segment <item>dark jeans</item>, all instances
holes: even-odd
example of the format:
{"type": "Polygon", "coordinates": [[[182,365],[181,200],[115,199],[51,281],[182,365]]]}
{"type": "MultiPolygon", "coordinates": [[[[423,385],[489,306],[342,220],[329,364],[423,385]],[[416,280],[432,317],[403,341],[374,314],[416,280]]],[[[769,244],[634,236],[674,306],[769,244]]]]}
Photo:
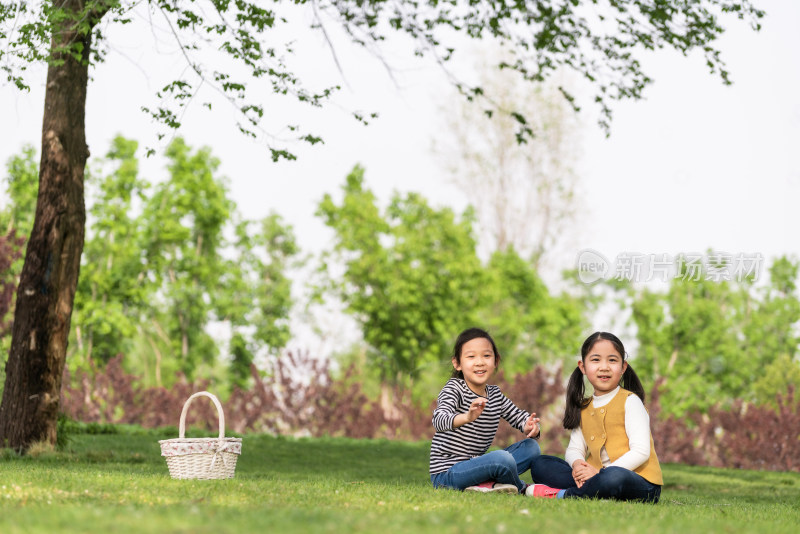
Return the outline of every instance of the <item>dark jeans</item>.
{"type": "Polygon", "coordinates": [[[566,490],[563,497],[584,498],[595,498],[652,502],[657,503],[660,497],[661,489],[660,485],[653,484],[634,472],[621,467],[605,467],[597,474],[584,483],[582,487],[578,488],[572,476],[572,469],[566,461],[555,456],[540,455],[534,459],[531,471],[534,482],[544,484],[551,487],[566,490]]]}
{"type": "Polygon", "coordinates": [[[527,438],[510,446],[506,449],[489,452],[481,456],[460,462],[454,465],[447,472],[430,475],[434,488],[444,487],[461,490],[488,481],[515,485],[521,494],[527,486],[518,476],[531,468],[532,461],[540,454],[539,445],[534,439],[527,438]]]}

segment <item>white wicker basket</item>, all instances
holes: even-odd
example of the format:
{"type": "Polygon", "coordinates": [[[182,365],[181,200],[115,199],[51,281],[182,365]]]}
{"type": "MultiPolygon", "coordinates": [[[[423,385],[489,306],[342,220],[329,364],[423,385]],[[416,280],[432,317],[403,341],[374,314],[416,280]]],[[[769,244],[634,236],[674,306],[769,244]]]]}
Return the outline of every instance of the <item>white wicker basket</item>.
{"type": "Polygon", "coordinates": [[[161,448],[161,453],[165,458],[172,479],[218,479],[233,478],[238,457],[241,453],[242,440],[238,438],[225,438],[225,425],[223,409],[217,397],[210,393],[203,391],[191,395],[184,404],[180,418],[179,438],[159,441],[161,448]],[[192,400],[199,396],[208,396],[216,406],[219,418],[219,438],[185,438],[185,423],[187,411],[192,400]]]}

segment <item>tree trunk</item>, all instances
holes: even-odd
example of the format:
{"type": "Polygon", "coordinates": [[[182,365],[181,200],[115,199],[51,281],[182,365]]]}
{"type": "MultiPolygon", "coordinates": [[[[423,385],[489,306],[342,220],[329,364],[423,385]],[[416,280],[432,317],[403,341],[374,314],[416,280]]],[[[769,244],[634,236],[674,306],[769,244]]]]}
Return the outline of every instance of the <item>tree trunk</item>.
{"type": "Polygon", "coordinates": [[[397,405],[393,387],[385,382],[381,384],[380,397],[380,405],[383,412],[383,415],[386,421],[394,422],[398,421],[403,417],[397,405]]]}
{"type": "MultiPolygon", "coordinates": [[[[23,451],[41,440],[55,445],[61,385],[74,300],[84,239],[85,210],[84,201],[84,169],[88,154],[84,123],[91,33],[79,32],[80,25],[65,20],[54,27],[51,45],[53,58],[48,69],[43,122],[39,190],[34,223],[19,284],[10,353],[6,368],[6,379],[0,411],[0,445],[23,451]],[[62,50],[76,43],[81,43],[80,59],[62,50]]],[[[66,0],[61,7],[67,13],[81,13],[84,0],[66,0]]]]}

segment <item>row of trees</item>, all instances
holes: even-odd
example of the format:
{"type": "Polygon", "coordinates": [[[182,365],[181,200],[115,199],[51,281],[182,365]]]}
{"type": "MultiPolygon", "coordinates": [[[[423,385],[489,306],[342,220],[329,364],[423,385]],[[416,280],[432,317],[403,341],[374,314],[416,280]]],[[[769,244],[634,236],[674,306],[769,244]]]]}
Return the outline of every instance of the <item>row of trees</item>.
{"type": "Polygon", "coordinates": [[[339,204],[326,194],[318,212],[336,233],[335,249],[325,254],[345,264],[343,275],[328,280],[327,288],[347,305],[347,310],[357,318],[373,356],[367,361],[381,369],[380,380],[397,385],[400,376],[423,381],[426,394],[434,396],[449,366],[446,356],[456,333],[467,324],[480,324],[492,331],[504,356],[503,366],[512,376],[543,364],[561,363],[571,373],[589,320],[598,308],[621,304],[621,312],[632,311],[620,334],[635,348],[633,364],[648,389],[659,386],[663,414],[677,417],[696,412],[705,413],[714,405],[729,406],[735,401],[775,405],[777,395],[785,395],[793,384],[800,383],[800,300],[797,290],[799,260],[782,256],[759,270],[734,276],[714,276],[724,269],[734,270],[729,255],[709,251],[707,256],[718,263],[692,264],[678,257],[678,271],[664,291],[611,279],[601,291],[575,283],[557,295],[550,291],[534,266],[540,252],[535,248],[529,257],[522,257],[512,246],[494,251],[486,262],[477,256],[471,210],[459,215],[448,209],[435,209],[417,194],[395,195],[383,213],[364,181],[364,169],[357,168],[348,177],[339,204]]]}
{"type": "MultiPolygon", "coordinates": [[[[117,137],[105,157],[92,166],[89,181],[90,214],[69,348],[69,365],[72,371],[101,367],[113,357],[124,353],[126,368],[148,386],[171,385],[180,373],[189,378],[212,379],[219,390],[248,387],[254,355],[277,355],[291,337],[288,317],[293,304],[291,290],[292,266],[299,253],[291,228],[275,213],[258,222],[240,218],[223,179],[216,174],[218,163],[207,149],[194,150],[178,138],[166,149],[167,178],[150,181],[139,176],[135,142],[117,137]],[[230,335],[220,340],[209,335],[210,324],[225,324],[230,335]]],[[[342,369],[357,361],[360,377],[380,392],[389,418],[394,406],[393,391],[412,391],[418,403],[434,396],[449,371],[448,353],[454,335],[467,324],[480,324],[492,331],[504,356],[503,367],[511,378],[540,364],[571,368],[598,298],[578,284],[556,295],[541,279],[532,257],[523,257],[510,245],[481,260],[478,253],[475,211],[433,206],[419,193],[397,193],[383,206],[367,185],[365,169],[356,167],[347,177],[340,193],[324,195],[316,213],[333,231],[332,246],[317,257],[317,276],[311,278],[313,302],[339,301],[362,329],[363,345],[337,353],[342,369]]],[[[779,257],[757,283],[754,275],[716,280],[704,270],[693,276],[675,276],[664,291],[617,283],[607,295],[631,312],[626,339],[635,347],[633,364],[649,390],[658,383],[663,413],[676,417],[738,400],[768,405],[800,380],[799,345],[800,303],[797,292],[798,260],[779,257]]],[[[37,192],[35,152],[28,147],[8,162],[6,185],[11,202],[0,214],[0,224],[10,230],[0,243],[3,270],[1,311],[2,341],[7,347],[13,291],[22,260],[22,238],[31,222],[30,210],[37,192]]]]}
{"type": "MultiPolygon", "coordinates": [[[[144,4],[119,0],[77,0],[0,3],[0,60],[4,78],[21,89],[27,89],[26,70],[31,63],[47,64],[38,200],[22,271],[0,414],[0,438],[21,449],[40,439],[55,442],[60,389],[85,237],[84,180],[88,149],[84,130],[89,67],[107,58],[107,37],[133,21],[136,8],[142,21],[162,20],[187,68],[171,70],[176,77],[160,85],[156,103],[142,108],[168,128],[178,128],[186,108],[195,102],[210,109],[215,105],[202,89],[212,88],[237,110],[237,126],[245,135],[261,136],[275,159],[294,157],[284,143],[267,134],[282,127],[269,121],[277,115],[269,112],[288,102],[320,108],[340,88],[335,83],[309,89],[288,58],[294,54],[298,10],[309,16],[310,26],[330,44],[328,26],[336,27],[354,44],[378,52],[389,36],[410,38],[415,55],[428,56],[444,66],[462,47],[463,41],[488,39],[507,47],[510,57],[494,62],[494,67],[514,71],[526,82],[544,81],[560,67],[571,69],[588,82],[601,113],[600,124],[608,129],[613,101],[639,98],[651,80],[643,70],[639,53],[668,47],[686,55],[696,50],[704,55],[708,68],[729,84],[728,74],[715,41],[724,32],[719,15],[733,14],[758,30],[763,13],[746,0],[705,0],[699,4],[666,0],[655,2],[620,0],[598,6],[596,1],[517,3],[444,2],[367,2],[350,0],[277,2],[267,8],[250,1],[179,2],[158,0],[144,4]],[[279,29],[286,29],[293,38],[280,45],[279,29]],[[274,97],[268,103],[257,96],[266,94],[274,97]]],[[[479,85],[455,80],[454,84],[469,100],[481,100],[488,115],[502,110],[516,121],[519,142],[532,138],[533,128],[522,112],[500,109],[479,85]]],[[[295,141],[317,144],[322,140],[291,120],[286,126],[295,141]]],[[[309,59],[317,63],[323,56],[316,51],[309,59]]],[[[363,122],[365,115],[356,111],[352,116],[363,122]]],[[[577,110],[573,95],[563,93],[577,110]]],[[[335,52],[329,59],[339,65],[335,52]]]]}
{"type": "MultiPolygon", "coordinates": [[[[91,167],[88,181],[89,217],[67,361],[72,370],[103,364],[118,354],[125,354],[127,369],[142,376],[146,384],[169,385],[177,373],[214,377],[223,384],[245,386],[254,354],[276,354],[289,340],[288,317],[292,302],[289,272],[299,252],[291,230],[276,213],[259,222],[240,220],[224,182],[215,172],[218,164],[207,149],[193,150],[179,138],[167,148],[167,179],[155,181],[138,176],[137,143],[117,136],[106,156],[91,167]],[[209,336],[208,325],[218,322],[227,324],[231,336],[226,344],[209,336]]],[[[495,251],[487,262],[478,258],[472,210],[457,215],[449,208],[433,208],[420,194],[396,194],[384,209],[364,183],[364,170],[356,166],[346,181],[339,204],[326,194],[317,213],[335,233],[334,247],[321,255],[312,295],[316,300],[339,299],[361,326],[368,351],[367,371],[377,382],[393,387],[417,384],[425,369],[439,369],[455,331],[467,324],[487,324],[507,351],[520,355],[508,361],[509,369],[526,370],[541,361],[552,361],[572,352],[571,343],[586,325],[580,300],[567,294],[551,295],[532,264],[511,246],[495,251]]],[[[30,230],[30,210],[36,196],[37,174],[34,150],[27,148],[7,163],[9,208],[0,213],[0,225],[17,228],[22,235],[30,230]]],[[[13,271],[18,274],[22,262],[18,259],[13,271]]]]}
{"type": "Polygon", "coordinates": [[[660,384],[662,411],[677,417],[693,411],[705,412],[714,405],[729,406],[735,401],[775,405],[777,395],[784,395],[800,382],[800,304],[797,291],[799,260],[782,257],[773,261],[768,270],[769,276],[757,283],[757,273],[728,280],[717,280],[704,268],[693,276],[686,276],[687,262],[680,263],[683,275],[674,278],[666,291],[658,292],[644,288],[627,287],[624,302],[631,307],[638,345],[635,364],[638,373],[649,385],[660,384]]]}
{"type": "Polygon", "coordinates": [[[327,194],[319,205],[318,214],[335,233],[334,248],[323,253],[321,267],[322,283],[317,287],[318,295],[331,295],[341,300],[360,325],[369,353],[368,363],[377,372],[375,376],[386,386],[410,385],[421,380],[427,395],[433,394],[450,365],[447,357],[454,337],[465,325],[483,324],[493,332],[503,352],[512,355],[503,365],[512,372],[532,369],[536,363],[557,361],[574,352],[574,343],[585,329],[586,317],[583,300],[564,292],[552,295],[529,259],[523,257],[511,246],[495,251],[486,262],[478,257],[472,209],[458,215],[451,208],[434,208],[418,193],[395,194],[383,210],[365,183],[364,169],[356,167],[346,180],[339,203],[327,194]]]}
{"type": "MultiPolygon", "coordinates": [[[[170,386],[179,371],[191,379],[197,374],[222,379],[227,371],[233,384],[244,384],[255,355],[260,351],[276,354],[289,340],[288,314],[291,307],[290,281],[284,273],[299,251],[291,228],[275,213],[259,221],[243,220],[230,198],[227,183],[217,173],[218,163],[208,149],[192,150],[179,137],[169,145],[165,154],[168,165],[166,179],[156,181],[138,175],[137,142],[117,136],[105,157],[92,167],[87,182],[89,204],[86,239],[68,349],[68,363],[74,369],[103,364],[122,353],[129,367],[148,384],[170,386]],[[208,332],[209,325],[218,320],[230,326],[231,361],[220,360],[221,348],[208,332]]],[[[30,231],[38,184],[38,172],[33,149],[27,148],[8,162],[9,207],[0,214],[0,223],[24,236],[30,231]]],[[[17,259],[10,273],[18,275],[22,262],[17,259]]]]}

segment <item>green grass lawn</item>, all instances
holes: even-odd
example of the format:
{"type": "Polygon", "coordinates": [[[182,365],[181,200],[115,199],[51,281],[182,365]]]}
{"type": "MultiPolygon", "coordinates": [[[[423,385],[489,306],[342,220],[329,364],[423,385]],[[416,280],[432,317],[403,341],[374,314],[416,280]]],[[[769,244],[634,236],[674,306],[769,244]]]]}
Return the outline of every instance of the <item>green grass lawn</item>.
{"type": "Polygon", "coordinates": [[[544,533],[741,532],[797,533],[800,529],[800,474],[746,471],[672,465],[663,466],[666,484],[659,505],[579,500],[532,499],[514,495],[487,495],[432,489],[427,472],[429,442],[413,443],[340,439],[295,439],[246,435],[234,480],[184,481],[170,479],[156,440],[175,436],[137,432],[109,435],[76,434],[66,451],[19,457],[8,450],[0,452],[0,530],[1,534],[84,532],[234,533],[361,532],[505,533],[534,532],[544,533]]]}

